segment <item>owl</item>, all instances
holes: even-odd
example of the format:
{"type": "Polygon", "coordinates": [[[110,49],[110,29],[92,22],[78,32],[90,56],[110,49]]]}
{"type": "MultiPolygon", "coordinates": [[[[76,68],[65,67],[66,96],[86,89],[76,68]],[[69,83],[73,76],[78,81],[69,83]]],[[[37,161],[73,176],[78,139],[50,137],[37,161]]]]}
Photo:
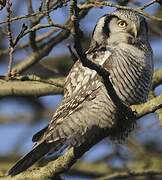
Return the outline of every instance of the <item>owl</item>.
{"type": "MultiPolygon", "coordinates": [[[[128,123],[126,119],[121,118],[118,109],[110,97],[102,80],[102,77],[99,76],[96,71],[82,65],[83,64],[78,59],[73,66],[68,76],[67,76],[64,88],[64,96],[62,102],[56,111],[50,123],[43,129],[33,136],[33,141],[35,144],[32,150],[15,164],[8,172],[9,175],[15,175],[25,170],[41,158],[49,153],[58,151],[70,147],[78,147],[85,144],[94,144],[106,137],[119,140],[120,138],[125,137],[132,128],[132,123],[128,123]]],[[[142,103],[146,101],[151,86],[153,70],[153,54],[148,39],[148,28],[145,18],[133,11],[118,9],[110,14],[106,14],[99,19],[94,29],[90,46],[86,53],[86,57],[91,61],[104,67],[110,74],[109,78],[116,93],[123,103],[129,106],[133,104],[142,103]]]]}

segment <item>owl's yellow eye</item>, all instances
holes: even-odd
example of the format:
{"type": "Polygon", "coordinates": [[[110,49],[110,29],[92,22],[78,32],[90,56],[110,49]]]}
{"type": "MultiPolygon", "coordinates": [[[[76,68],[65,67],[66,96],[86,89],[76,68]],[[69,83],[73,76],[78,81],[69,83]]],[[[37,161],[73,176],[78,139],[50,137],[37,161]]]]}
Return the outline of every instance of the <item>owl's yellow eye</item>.
{"type": "Polygon", "coordinates": [[[123,20],[119,20],[117,23],[119,27],[123,28],[127,26],[127,23],[123,20]]]}

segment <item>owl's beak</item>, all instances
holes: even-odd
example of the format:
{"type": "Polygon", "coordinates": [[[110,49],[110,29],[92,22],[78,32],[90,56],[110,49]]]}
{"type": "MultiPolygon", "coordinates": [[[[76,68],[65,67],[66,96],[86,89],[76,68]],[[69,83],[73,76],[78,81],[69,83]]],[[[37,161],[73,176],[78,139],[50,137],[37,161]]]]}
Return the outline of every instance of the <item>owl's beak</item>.
{"type": "Polygon", "coordinates": [[[133,27],[133,31],[132,29],[134,37],[137,38],[138,34],[138,30],[136,25],[134,23],[133,27]]]}

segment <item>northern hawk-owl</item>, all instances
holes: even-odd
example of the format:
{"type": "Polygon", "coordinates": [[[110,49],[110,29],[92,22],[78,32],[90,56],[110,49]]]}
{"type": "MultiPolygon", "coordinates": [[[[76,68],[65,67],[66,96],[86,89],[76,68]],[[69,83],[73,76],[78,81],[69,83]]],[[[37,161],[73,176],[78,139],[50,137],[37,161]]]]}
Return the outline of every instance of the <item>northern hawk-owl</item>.
{"type": "MultiPolygon", "coordinates": [[[[28,168],[35,162],[50,152],[55,152],[62,148],[71,147],[75,147],[94,141],[100,137],[103,137],[101,139],[107,136],[114,139],[121,137],[129,131],[130,126],[124,120],[120,118],[117,108],[107,92],[101,77],[96,72],[96,71],[83,66],[79,59],[73,66],[68,76],[67,76],[64,88],[64,96],[61,104],[56,111],[50,123],[43,129],[33,136],[34,147],[29,153],[17,162],[9,171],[8,175],[14,175],[28,168]]],[[[85,53],[88,59],[102,66],[110,72],[110,80],[117,94],[125,104],[130,105],[145,102],[147,98],[151,85],[153,69],[153,59],[152,50],[148,41],[148,28],[145,18],[135,12],[127,10],[116,10],[115,12],[102,16],[98,21],[93,32],[91,44],[89,50],[85,53]]]]}

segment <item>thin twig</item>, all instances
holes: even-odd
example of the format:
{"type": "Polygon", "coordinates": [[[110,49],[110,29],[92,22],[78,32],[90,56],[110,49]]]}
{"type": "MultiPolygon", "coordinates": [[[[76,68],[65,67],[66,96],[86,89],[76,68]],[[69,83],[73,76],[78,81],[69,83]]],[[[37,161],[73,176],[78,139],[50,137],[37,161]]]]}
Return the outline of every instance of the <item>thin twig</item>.
{"type": "MultiPolygon", "coordinates": [[[[80,9],[84,9],[88,8],[88,9],[92,7],[97,7],[99,8],[107,6],[112,7],[113,7],[126,10],[130,10],[138,13],[144,16],[153,20],[160,21],[162,21],[162,18],[157,17],[149,14],[143,11],[144,10],[139,7],[137,8],[126,7],[128,6],[123,6],[110,2],[104,1],[102,2],[92,3],[84,4],[79,6],[80,9]]],[[[151,5],[155,3],[159,3],[157,1],[153,1],[153,3],[151,0],[151,5]]],[[[145,8],[146,7],[150,6],[150,3],[147,4],[149,5],[145,4],[145,8]]],[[[144,8],[143,6],[142,8],[144,8]]]]}
{"type": "Polygon", "coordinates": [[[74,52],[73,51],[70,45],[68,44],[67,46],[70,53],[71,57],[74,63],[75,62],[79,59],[78,58],[74,52]]]}
{"type": "MultiPolygon", "coordinates": [[[[80,5],[79,6],[80,9],[89,9],[93,7],[96,7],[100,8],[106,6],[118,8],[122,9],[131,10],[139,13],[151,19],[159,21],[162,21],[162,18],[160,18],[150,15],[149,14],[144,12],[144,11],[139,8],[141,7],[136,8],[126,7],[128,6],[123,6],[110,2],[105,2],[107,1],[99,2],[100,1],[93,3],[94,2],[88,3],[87,3],[80,5]]],[[[10,23],[11,22],[19,20],[25,19],[36,16],[45,15],[48,13],[49,13],[58,8],[60,8],[60,6],[58,7],[54,7],[52,8],[48,11],[46,10],[34,12],[34,13],[21,16],[18,16],[10,19],[10,23]]],[[[3,24],[7,23],[7,20],[3,21],[2,22],[1,20],[0,25],[3,24]]],[[[160,0],[155,0],[154,4],[155,3],[159,3],[160,5],[160,0]]],[[[63,5],[66,5],[68,1],[65,1],[67,2],[63,5]]],[[[146,7],[148,7],[147,3],[145,6],[146,7]]],[[[148,4],[150,4],[149,2],[148,4]]],[[[153,4],[152,2],[151,4],[153,4]]]]}
{"type": "Polygon", "coordinates": [[[34,32],[41,29],[52,27],[54,27],[68,31],[69,31],[68,27],[66,25],[56,24],[52,23],[54,24],[38,24],[34,26],[31,28],[26,28],[24,32],[20,34],[22,35],[18,38],[21,38],[32,32],[34,32]]]}
{"type": "MultiPolygon", "coordinates": [[[[59,31],[59,29],[51,29],[51,30],[40,35],[36,37],[36,41],[37,43],[42,41],[51,37],[54,33],[59,31]]],[[[26,43],[17,45],[17,48],[16,46],[15,51],[21,49],[23,49],[29,47],[29,42],[26,43]]],[[[8,49],[1,51],[0,52],[0,57],[4,55],[8,54],[8,49]]],[[[24,37],[24,34],[23,35],[24,37]]]]}
{"type": "Polygon", "coordinates": [[[25,32],[28,28],[24,23],[21,28],[21,30],[17,37],[13,40],[14,49],[15,51],[15,48],[19,41],[24,35],[25,32]]]}
{"type": "Polygon", "coordinates": [[[48,22],[49,24],[53,24],[53,22],[50,16],[50,11],[49,13],[50,7],[50,0],[47,0],[46,3],[47,17],[48,22]]]}
{"type": "MultiPolygon", "coordinates": [[[[10,23],[11,22],[19,20],[26,19],[37,16],[43,16],[50,12],[51,12],[61,7],[62,6],[58,6],[50,8],[50,10],[48,11],[46,10],[34,12],[35,13],[20,16],[15,17],[10,19],[10,23]]],[[[8,22],[6,19],[5,21],[1,21],[0,24],[0,25],[3,24],[7,23],[8,22]]],[[[66,5],[65,3],[64,5],[66,5]]]]}
{"type": "Polygon", "coordinates": [[[153,0],[145,4],[141,7],[138,8],[141,10],[143,10],[156,3],[157,3],[157,0],[153,0]]]}
{"type": "MultiPolygon", "coordinates": [[[[13,68],[12,73],[15,74],[20,74],[28,69],[36,63],[38,63],[43,57],[47,56],[54,46],[62,41],[68,37],[69,37],[70,33],[70,31],[68,29],[71,29],[72,25],[72,22],[70,20],[66,20],[68,21],[65,24],[66,28],[67,27],[66,30],[67,31],[63,30],[55,36],[50,39],[46,42],[42,44],[41,45],[39,49],[35,52],[31,53],[24,61],[22,61],[13,68]]],[[[79,20],[86,16],[88,11],[89,10],[81,10],[79,13],[79,20]]]]}
{"type": "Polygon", "coordinates": [[[9,0],[7,0],[7,8],[6,6],[7,12],[7,31],[9,42],[9,58],[8,69],[7,76],[10,77],[12,68],[13,60],[14,45],[13,40],[11,26],[11,21],[10,21],[12,14],[12,2],[9,0]]]}
{"type": "MultiPolygon", "coordinates": [[[[36,42],[36,29],[35,31],[31,31],[29,34],[29,42],[31,47],[33,51],[36,51],[38,48],[36,42]]],[[[40,22],[40,18],[36,18],[32,17],[30,19],[30,28],[31,28],[36,25],[40,22]]],[[[34,13],[34,11],[32,5],[32,0],[28,0],[27,2],[28,8],[28,13],[30,14],[34,13]]]]}

